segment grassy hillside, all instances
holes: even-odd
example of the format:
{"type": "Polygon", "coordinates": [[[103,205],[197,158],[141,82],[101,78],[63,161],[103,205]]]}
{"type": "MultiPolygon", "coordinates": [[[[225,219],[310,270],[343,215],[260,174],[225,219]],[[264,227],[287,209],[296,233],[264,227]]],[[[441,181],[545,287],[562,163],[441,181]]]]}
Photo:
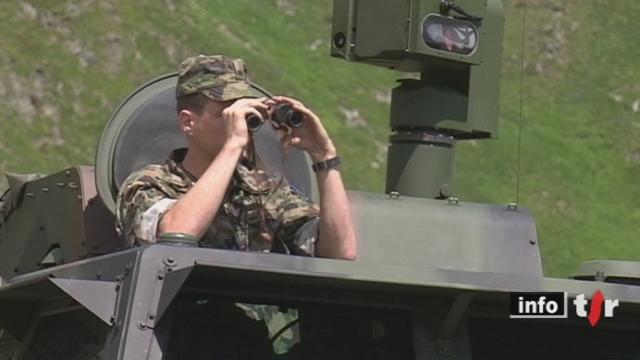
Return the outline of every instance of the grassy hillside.
{"type": "MultiPolygon", "coordinates": [[[[21,172],[51,172],[73,164],[92,164],[95,146],[108,115],[123,97],[143,82],[173,70],[182,58],[199,53],[225,53],[246,59],[253,79],[273,92],[300,98],[321,115],[347,163],[344,172],[350,189],[383,191],[389,91],[399,74],[329,58],[328,53],[332,1],[274,0],[72,0],[0,1],[0,169],[21,172]]],[[[601,0],[527,0],[523,120],[520,124],[520,67],[523,1],[504,0],[507,18],[499,138],[491,141],[460,143],[457,160],[457,192],[464,201],[507,203],[516,200],[516,161],[519,127],[522,123],[519,203],[532,210],[537,220],[547,274],[566,277],[584,260],[595,258],[640,259],[640,244],[636,236],[640,219],[640,190],[636,180],[640,174],[640,145],[635,140],[640,133],[640,75],[635,61],[640,55],[634,36],[640,14],[640,3],[632,0],[607,1],[601,0]]]]}
{"type": "MultiPolygon", "coordinates": [[[[527,1],[527,10],[522,147],[519,202],[533,211],[543,246],[545,270],[554,275],[567,275],[585,260],[601,258],[640,259],[640,215],[638,179],[640,175],[640,146],[636,140],[640,134],[640,76],[636,60],[640,54],[640,49],[633,47],[635,26],[633,18],[640,15],[640,2],[621,1],[610,7],[603,1],[527,1]]],[[[502,96],[502,113],[499,140],[476,144],[463,144],[459,153],[458,178],[463,198],[501,203],[515,199],[520,89],[520,54],[522,19],[522,8],[511,2],[508,7],[506,50],[504,61],[502,96]]]]}

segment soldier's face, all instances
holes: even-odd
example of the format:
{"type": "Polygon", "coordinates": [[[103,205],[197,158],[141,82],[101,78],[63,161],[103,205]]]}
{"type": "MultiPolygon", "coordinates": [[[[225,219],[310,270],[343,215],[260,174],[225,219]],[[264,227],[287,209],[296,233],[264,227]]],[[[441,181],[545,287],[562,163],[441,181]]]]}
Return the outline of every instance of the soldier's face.
{"type": "Polygon", "coordinates": [[[233,103],[233,101],[226,101],[222,102],[212,100],[207,102],[201,114],[193,114],[193,121],[191,139],[191,145],[199,148],[199,150],[210,156],[214,156],[220,151],[226,140],[226,132],[224,123],[222,117],[222,111],[233,103]]]}

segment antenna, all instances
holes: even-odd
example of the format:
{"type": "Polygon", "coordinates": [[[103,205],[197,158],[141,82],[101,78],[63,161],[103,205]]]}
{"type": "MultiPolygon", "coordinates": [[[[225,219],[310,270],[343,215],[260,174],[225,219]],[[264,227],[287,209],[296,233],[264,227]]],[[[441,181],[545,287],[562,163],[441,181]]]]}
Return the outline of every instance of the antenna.
{"type": "Polygon", "coordinates": [[[524,81],[525,59],[526,28],[527,5],[525,0],[523,4],[522,38],[521,45],[520,90],[519,118],[518,131],[518,140],[516,162],[516,188],[515,203],[519,204],[520,181],[521,159],[522,130],[523,126],[523,114],[524,92],[524,81]]]}

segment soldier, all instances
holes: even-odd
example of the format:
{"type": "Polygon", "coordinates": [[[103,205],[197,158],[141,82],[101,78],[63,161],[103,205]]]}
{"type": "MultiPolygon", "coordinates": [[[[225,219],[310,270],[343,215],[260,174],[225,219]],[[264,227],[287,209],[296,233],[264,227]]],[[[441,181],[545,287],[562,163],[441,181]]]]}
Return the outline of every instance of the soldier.
{"type": "Polygon", "coordinates": [[[336,167],[339,163],[335,147],[317,116],[300,102],[287,97],[257,98],[252,90],[243,60],[218,55],[212,56],[199,55],[185,60],[180,64],[176,93],[179,126],[188,139],[188,148],[174,150],[164,165],[149,165],[131,174],[121,187],[117,203],[117,230],[130,245],[152,243],[163,233],[184,233],[200,239],[201,246],[248,251],[275,251],[299,255],[328,257],[352,260],[356,258],[357,246],[348,203],[340,172],[336,167]],[[284,150],[292,146],[306,151],[313,160],[320,194],[320,208],[312,203],[290,185],[252,163],[252,150],[246,118],[253,115],[268,119],[275,106],[284,103],[304,115],[303,125],[284,134],[282,139],[284,150]]]}

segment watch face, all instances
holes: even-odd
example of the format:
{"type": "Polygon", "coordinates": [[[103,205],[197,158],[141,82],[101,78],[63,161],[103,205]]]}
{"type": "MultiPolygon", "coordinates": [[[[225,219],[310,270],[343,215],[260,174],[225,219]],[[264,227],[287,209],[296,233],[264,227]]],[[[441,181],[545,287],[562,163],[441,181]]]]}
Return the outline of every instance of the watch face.
{"type": "Polygon", "coordinates": [[[466,20],[441,16],[437,14],[430,14],[423,19],[422,30],[423,40],[427,47],[437,50],[440,50],[460,55],[470,55],[477,49],[478,43],[478,33],[474,24],[466,20]]]}

